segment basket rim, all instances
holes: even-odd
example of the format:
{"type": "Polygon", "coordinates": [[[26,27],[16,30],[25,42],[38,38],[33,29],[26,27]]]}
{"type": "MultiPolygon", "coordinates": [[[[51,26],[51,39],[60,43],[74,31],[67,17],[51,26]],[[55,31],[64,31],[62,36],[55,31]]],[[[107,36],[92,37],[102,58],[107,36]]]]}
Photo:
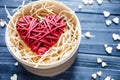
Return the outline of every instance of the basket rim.
{"type": "MultiPolygon", "coordinates": [[[[70,55],[67,57],[63,59],[61,59],[61,60],[54,63],[46,64],[39,64],[39,67],[36,68],[43,69],[47,69],[51,68],[56,67],[64,63],[70,59],[76,52],[77,51],[81,41],[81,35],[82,31],[81,30],[81,26],[79,21],[78,18],[74,12],[73,14],[77,22],[77,25],[75,26],[78,26],[78,30],[79,36],[77,45],[75,46],[73,51],[71,51],[70,55]]],[[[9,45],[7,40],[9,39],[7,39],[8,33],[8,28],[7,26],[5,33],[5,41],[8,49],[11,55],[18,61],[22,64],[27,66],[35,68],[32,63],[24,61],[23,59],[19,58],[15,55],[16,54],[11,51],[11,47],[9,45]]],[[[50,1],[51,2],[59,4],[64,7],[68,9],[69,11],[73,12],[73,10],[72,10],[64,4],[57,1],[52,1],[54,0],[50,1]]],[[[23,7],[21,8],[23,8],[31,4],[40,2],[42,1],[35,1],[27,4],[23,7]]],[[[11,21],[15,16],[19,10],[13,15],[13,16],[11,20],[9,21],[8,25],[9,25],[11,21]]],[[[46,0],[44,1],[49,1],[47,0],[46,0]]]]}

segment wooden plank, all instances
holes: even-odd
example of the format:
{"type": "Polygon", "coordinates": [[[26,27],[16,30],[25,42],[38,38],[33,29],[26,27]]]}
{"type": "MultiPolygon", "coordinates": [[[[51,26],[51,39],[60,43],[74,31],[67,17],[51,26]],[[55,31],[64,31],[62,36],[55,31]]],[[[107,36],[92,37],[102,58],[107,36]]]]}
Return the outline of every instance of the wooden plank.
{"type": "Polygon", "coordinates": [[[76,0],[71,0],[67,2],[68,1],[62,0],[57,0],[61,2],[62,2],[68,6],[75,11],[77,11],[89,13],[101,13],[104,11],[102,10],[107,10],[111,12],[111,14],[119,14],[120,13],[119,9],[120,7],[119,3],[120,5],[120,2],[117,0],[113,0],[115,1],[110,2],[107,0],[103,0],[103,4],[102,5],[98,5],[96,1],[95,0],[93,5],[84,5],[82,2],[82,0],[78,0],[74,1],[76,0]],[[83,9],[81,10],[78,9],[78,5],[84,6],[83,7],[83,9]],[[68,2],[69,2],[69,3],[68,4],[68,2]]]}
{"type": "MultiPolygon", "coordinates": [[[[106,68],[103,69],[117,70],[117,68],[119,72],[120,66],[120,58],[116,56],[117,57],[113,56],[109,56],[101,55],[87,54],[81,53],[79,52],[77,56],[77,58],[73,66],[75,66],[80,67],[78,66],[82,67],[97,68],[98,68],[102,69],[100,64],[98,64],[96,60],[97,60],[98,57],[102,59],[104,61],[108,63],[106,64],[108,64],[106,68]]],[[[1,56],[0,54],[0,64],[3,65],[1,64],[5,64],[8,65],[6,64],[10,65],[7,63],[9,63],[13,64],[15,61],[15,59],[8,53],[1,53],[0,51],[1,56]]]]}
{"type": "MultiPolygon", "coordinates": [[[[100,30],[107,31],[105,30],[109,31],[108,30],[116,31],[120,31],[119,27],[117,26],[120,26],[120,24],[117,25],[113,23],[114,24],[112,24],[108,27],[106,26],[105,21],[106,19],[110,19],[111,21],[115,16],[116,18],[116,15],[112,15],[108,18],[104,18],[103,14],[96,14],[86,13],[76,12],[76,14],[78,17],[81,23],[82,30],[86,30],[84,29],[89,30],[91,29],[94,30],[92,29],[96,30],[100,30]],[[98,18],[99,16],[99,20],[98,18]]],[[[7,19],[7,15],[4,9],[5,8],[0,8],[1,9],[0,14],[1,15],[3,16],[0,16],[0,17],[8,22],[9,19],[7,19]]],[[[11,11],[13,11],[13,8],[8,8],[9,11],[11,15],[15,14],[11,11]]],[[[120,16],[118,16],[119,17],[120,19],[120,16]]],[[[3,30],[5,29],[0,29],[3,30]]]]}
{"type": "MultiPolygon", "coordinates": [[[[96,1],[95,1],[93,5],[85,5],[87,6],[83,5],[82,0],[70,0],[69,2],[65,0],[56,0],[65,4],[75,11],[85,12],[89,13],[87,12],[94,13],[101,13],[104,11],[102,10],[107,10],[111,12],[111,14],[115,14],[120,15],[120,9],[119,11],[120,5],[118,4],[120,4],[119,0],[114,0],[111,2],[110,2],[107,0],[103,0],[103,4],[102,5],[98,5],[96,1]],[[82,5],[83,7],[83,9],[81,10],[78,9],[78,5],[82,5]]],[[[13,8],[17,7],[22,4],[22,1],[20,0],[21,1],[18,0],[14,1],[14,5],[13,5],[13,1],[4,1],[4,4],[2,0],[0,3],[2,8],[4,5],[8,5],[7,6],[12,8],[13,7],[13,8]]],[[[26,4],[27,3],[30,1],[26,0],[26,4]]],[[[31,0],[34,1],[36,0],[31,0]]]]}
{"type": "Polygon", "coordinates": [[[0,76],[1,80],[9,80],[10,76],[12,76],[12,74],[16,73],[18,75],[18,79],[21,80],[81,80],[79,79],[86,80],[91,80],[91,74],[96,73],[98,71],[102,71],[103,73],[103,75],[99,78],[98,76],[96,80],[105,80],[103,79],[107,76],[110,76],[116,80],[120,80],[119,78],[120,74],[120,71],[116,70],[103,69],[97,68],[82,67],[80,66],[73,66],[66,71],[62,74],[52,77],[42,77],[36,76],[26,71],[23,67],[19,65],[19,67],[15,67],[14,64],[6,64],[8,65],[4,64],[0,64],[0,67],[4,67],[4,71],[2,68],[0,71],[0,76]]]}
{"type": "MultiPolygon", "coordinates": [[[[105,21],[106,19],[110,19],[111,20],[115,17],[116,17],[116,16],[116,15],[112,15],[108,18],[104,18],[103,14],[96,14],[86,13],[76,12],[76,14],[78,17],[81,23],[82,30],[83,30],[87,29],[86,30],[90,29],[107,31],[109,30],[114,31],[120,31],[119,27],[120,25],[120,24],[117,25],[113,23],[108,27],[107,25],[106,27],[105,21]]],[[[1,14],[0,18],[1,18],[7,21],[7,23],[9,19],[7,19],[7,15],[4,9],[5,8],[0,8],[1,9],[0,12],[0,16],[1,14]]],[[[14,13],[12,12],[13,10],[13,8],[8,8],[8,10],[12,16],[14,13]]],[[[119,17],[120,19],[120,16],[118,16],[117,15],[118,18],[119,17]]],[[[3,30],[5,29],[0,29],[3,30]]]]}
{"type": "MultiPolygon", "coordinates": [[[[84,45],[86,44],[82,45],[81,43],[79,50],[78,51],[85,54],[89,54],[98,55],[111,56],[116,56],[120,57],[120,51],[116,50],[116,46],[112,46],[113,49],[112,54],[108,54],[105,50],[103,46],[104,45],[86,45],[88,44],[84,45]]],[[[110,46],[111,46],[111,45],[110,44],[110,46]]]]}
{"type": "MultiPolygon", "coordinates": [[[[120,18],[120,14],[119,16],[113,15],[112,15],[108,18],[104,18],[103,14],[95,14],[97,13],[93,14],[89,13],[84,13],[76,12],[76,14],[81,23],[82,29],[89,29],[87,28],[92,29],[97,29],[95,30],[103,29],[107,30],[111,29],[114,30],[112,29],[120,30],[119,28],[120,24],[114,24],[114,23],[109,26],[110,27],[106,26],[105,21],[106,20],[108,19],[111,20],[115,17],[116,17],[120,18]]],[[[3,10],[1,15],[3,15],[3,17],[6,21],[8,19],[6,17],[7,15],[4,9],[1,10],[3,10]]],[[[10,11],[11,15],[15,14],[12,12],[14,10],[10,8],[7,9],[10,11]]]]}
{"type": "MultiPolygon", "coordinates": [[[[4,1],[6,0],[2,0],[1,2],[0,0],[0,7],[4,7],[4,5],[6,5],[11,8],[16,8],[20,5],[22,4],[23,0],[13,0],[15,1],[10,0],[4,1]],[[13,4],[14,2],[14,6],[13,4]]],[[[25,0],[25,4],[29,2],[30,1],[32,0],[25,0]]]]}
{"type": "MultiPolygon", "coordinates": [[[[80,44],[80,46],[78,50],[78,52],[85,54],[89,54],[100,55],[109,56],[107,55],[112,56],[119,56],[120,58],[120,51],[116,50],[116,47],[117,43],[116,45],[112,45],[110,43],[110,46],[112,46],[113,49],[112,54],[108,55],[110,54],[106,54],[108,53],[106,52],[103,45],[101,45],[95,44],[97,45],[93,44],[88,44],[90,45],[86,44],[80,44]]],[[[0,56],[3,57],[1,55],[7,54],[6,55],[8,54],[8,48],[7,50],[6,46],[4,43],[5,46],[1,45],[0,46],[1,46],[0,49],[1,49],[0,52],[0,56]]]]}
{"type": "Polygon", "coordinates": [[[104,18],[103,14],[96,14],[84,13],[76,12],[76,14],[81,24],[82,29],[85,30],[89,29],[90,30],[95,30],[99,31],[97,30],[108,31],[120,31],[120,27],[119,29],[120,24],[115,24],[113,23],[109,26],[108,27],[105,23],[105,20],[110,19],[108,20],[112,20],[115,16],[116,17],[120,18],[120,16],[112,15],[111,14],[109,18],[104,18]]]}
{"type": "MultiPolygon", "coordinates": [[[[82,37],[81,44],[85,44],[90,45],[91,44],[96,45],[94,44],[102,45],[106,43],[110,45],[116,45],[116,44],[120,42],[118,41],[114,41],[112,37],[112,34],[114,33],[118,33],[119,35],[119,31],[114,32],[115,31],[107,31],[109,32],[105,31],[101,31],[89,30],[83,30],[82,33],[82,37]],[[88,32],[88,31],[92,33],[90,34],[94,36],[91,38],[87,38],[83,35],[87,32],[88,32]]],[[[5,44],[5,40],[3,39],[5,39],[5,35],[1,32],[0,33],[1,33],[0,38],[1,38],[0,43],[0,45],[4,44],[3,45],[5,44]]]]}
{"type": "MultiPolygon", "coordinates": [[[[108,45],[113,47],[113,54],[112,52],[111,56],[120,56],[120,51],[116,50],[116,47],[119,42],[120,41],[114,41],[112,38],[112,33],[113,35],[114,31],[104,31],[90,30],[83,30],[82,34],[85,34],[85,32],[90,31],[92,35],[96,36],[94,37],[89,39],[85,37],[82,37],[81,44],[80,45],[79,52],[82,52],[86,54],[98,54],[102,55],[107,54],[105,51],[104,46],[102,45],[107,44],[108,44],[108,45]]],[[[8,52],[6,46],[4,38],[5,38],[5,35],[4,34],[0,36],[0,40],[1,38],[0,43],[1,47],[0,47],[2,50],[0,52],[8,52]]],[[[117,33],[119,33],[119,31],[114,32],[117,33]]]]}
{"type": "Polygon", "coordinates": [[[100,64],[97,63],[97,58],[101,58],[103,61],[107,62],[107,67],[103,69],[117,70],[118,69],[119,71],[120,67],[120,58],[119,57],[111,56],[97,55],[88,54],[78,53],[78,55],[74,65],[72,66],[79,66],[83,67],[87,67],[91,68],[89,67],[94,68],[98,68],[102,69],[100,64]]]}
{"type": "MultiPolygon", "coordinates": [[[[85,54],[104,55],[104,56],[108,56],[109,55],[109,56],[119,56],[120,57],[120,51],[116,50],[116,46],[112,46],[113,47],[113,51],[112,54],[110,54],[111,55],[107,54],[107,53],[104,48],[103,45],[97,45],[97,44],[96,45],[81,44],[79,49],[78,52],[85,54]]],[[[3,46],[0,47],[1,51],[0,51],[0,57],[2,57],[1,55],[3,55],[6,54],[7,55],[8,54],[8,49],[5,47],[3,46]]],[[[110,45],[111,46],[111,45],[110,45]]]]}
{"type": "MultiPolygon", "coordinates": [[[[97,54],[101,55],[105,55],[108,53],[106,53],[103,45],[106,43],[110,46],[113,47],[113,51],[111,55],[112,56],[120,56],[120,51],[116,50],[117,43],[118,43],[120,42],[115,42],[111,39],[111,40],[107,40],[106,38],[110,38],[109,37],[111,38],[111,35],[110,36],[105,38],[105,40],[104,41],[104,36],[103,38],[101,37],[100,39],[96,37],[97,38],[86,39],[88,38],[82,38],[79,50],[79,52],[82,52],[86,54],[95,54],[99,55],[97,54]]],[[[3,52],[7,53],[8,51],[6,47],[5,40],[4,42],[4,37],[2,37],[1,41],[0,39],[0,44],[1,48],[0,46],[1,52],[0,50],[1,54],[3,52]]]]}
{"type": "MultiPolygon", "coordinates": [[[[81,44],[80,45],[79,52],[82,52],[88,54],[98,54],[102,55],[106,54],[105,50],[103,45],[105,44],[109,44],[108,45],[113,47],[113,53],[110,55],[115,56],[120,56],[120,51],[116,50],[116,47],[119,42],[120,41],[115,41],[112,39],[112,35],[114,32],[110,31],[111,32],[106,31],[102,31],[88,30],[84,30],[82,34],[85,34],[85,32],[90,31],[92,35],[96,36],[94,37],[89,39],[85,37],[82,37],[81,44]]],[[[6,46],[4,38],[5,38],[5,35],[1,35],[0,37],[1,41],[0,39],[0,46],[2,47],[0,47],[2,50],[0,52],[8,52],[6,46]]],[[[119,31],[117,31],[114,33],[119,33],[119,31]]]]}

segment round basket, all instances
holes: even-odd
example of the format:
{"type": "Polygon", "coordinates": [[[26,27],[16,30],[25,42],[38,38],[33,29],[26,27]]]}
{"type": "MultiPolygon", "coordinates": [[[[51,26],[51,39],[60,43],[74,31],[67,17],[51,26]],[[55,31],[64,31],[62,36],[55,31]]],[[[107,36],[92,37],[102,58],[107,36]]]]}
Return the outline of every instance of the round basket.
{"type": "Polygon", "coordinates": [[[80,23],[75,13],[68,7],[62,3],[55,1],[46,0],[44,1],[36,1],[29,3],[24,6],[14,14],[11,20],[10,20],[6,29],[5,38],[6,44],[9,51],[14,58],[22,64],[25,69],[34,74],[41,76],[53,76],[59,74],[63,72],[70,67],[73,63],[76,57],[78,48],[80,43],[81,37],[81,28],[80,23]],[[44,4],[46,3],[50,5],[54,5],[56,7],[52,8],[55,13],[60,13],[60,11],[65,10],[69,12],[71,12],[71,13],[73,16],[73,18],[75,22],[75,27],[77,27],[78,33],[78,38],[76,44],[73,48],[71,52],[70,52],[68,56],[58,61],[48,64],[39,64],[38,68],[37,66],[36,68],[35,65],[29,62],[27,62],[21,58],[20,58],[18,54],[20,53],[16,50],[18,49],[14,50],[14,48],[15,48],[13,43],[12,45],[9,43],[15,40],[10,41],[12,40],[10,38],[11,34],[8,32],[12,30],[12,28],[17,29],[14,27],[10,27],[14,25],[12,23],[18,20],[19,19],[15,19],[19,16],[20,16],[20,12],[23,17],[22,13],[24,13],[24,15],[30,15],[27,13],[29,13],[33,6],[34,4],[37,10],[38,8],[39,10],[39,5],[40,7],[39,3],[40,4],[46,5],[44,4]]]}

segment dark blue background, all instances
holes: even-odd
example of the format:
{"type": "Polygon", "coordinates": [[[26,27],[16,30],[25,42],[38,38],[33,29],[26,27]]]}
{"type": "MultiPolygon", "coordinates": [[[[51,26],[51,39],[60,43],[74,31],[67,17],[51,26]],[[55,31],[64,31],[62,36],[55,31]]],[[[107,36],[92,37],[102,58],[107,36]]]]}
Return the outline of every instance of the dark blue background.
{"type": "MultiPolygon", "coordinates": [[[[108,27],[106,26],[105,21],[107,19],[111,19],[115,17],[116,16],[120,18],[120,0],[114,0],[111,2],[110,2],[107,0],[103,0],[103,4],[102,5],[98,5],[96,1],[97,0],[95,0],[93,5],[83,5],[81,0],[59,0],[57,1],[62,2],[68,6],[73,10],[74,10],[79,19],[81,23],[82,30],[82,34],[83,34],[88,31],[92,34],[96,36],[93,38],[87,39],[89,38],[82,37],[81,43],[78,51],[78,55],[76,60],[74,64],[68,70],[61,74],[50,78],[48,77],[42,77],[36,76],[28,72],[20,65],[18,67],[14,66],[14,64],[16,61],[10,54],[7,49],[6,46],[4,38],[5,38],[5,27],[3,28],[0,27],[0,80],[10,80],[10,78],[15,72],[18,76],[18,80],[92,80],[91,78],[91,74],[96,72],[100,70],[104,73],[103,74],[100,78],[98,77],[97,76],[97,80],[105,80],[103,79],[107,76],[110,76],[116,80],[120,80],[120,51],[117,51],[116,48],[117,44],[120,43],[120,41],[114,41],[112,38],[112,34],[115,33],[119,34],[120,36],[120,24],[117,25],[113,23],[108,27]],[[113,53],[110,55],[107,54],[104,49],[103,44],[105,44],[106,43],[113,47],[113,53]],[[101,65],[96,62],[96,60],[98,57],[102,58],[108,64],[106,68],[101,68],[101,65]],[[102,11],[106,10],[110,12],[111,14],[109,18],[104,18],[102,11]],[[82,11],[78,9],[78,5],[82,5],[83,7],[82,11]]],[[[0,18],[5,19],[3,20],[10,21],[7,19],[7,15],[4,9],[4,5],[7,5],[8,9],[9,10],[11,14],[13,14],[12,10],[18,7],[22,2],[22,0],[0,0],[0,18]]],[[[26,0],[26,4],[27,3],[31,0],[26,0]]]]}

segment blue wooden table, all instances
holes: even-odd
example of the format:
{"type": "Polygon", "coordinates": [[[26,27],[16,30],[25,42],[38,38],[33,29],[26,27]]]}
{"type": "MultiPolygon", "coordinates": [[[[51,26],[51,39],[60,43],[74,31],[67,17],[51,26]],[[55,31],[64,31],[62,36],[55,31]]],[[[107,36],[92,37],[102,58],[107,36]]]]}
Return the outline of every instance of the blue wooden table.
{"type": "MultiPolygon", "coordinates": [[[[98,5],[96,1],[97,0],[95,0],[93,5],[83,5],[82,0],[57,0],[61,2],[62,2],[68,6],[73,10],[74,10],[80,21],[82,29],[82,34],[86,34],[84,33],[88,31],[93,35],[96,36],[89,39],[85,37],[82,37],[81,43],[78,51],[78,55],[75,61],[75,62],[68,70],[61,74],[53,77],[40,77],[32,74],[28,72],[19,64],[19,65],[17,68],[14,64],[16,61],[10,54],[6,46],[5,41],[5,26],[4,28],[0,27],[0,80],[10,80],[10,78],[15,72],[18,76],[18,80],[92,80],[91,75],[92,74],[97,72],[98,71],[102,71],[103,73],[104,74],[100,77],[96,77],[98,78],[95,80],[104,80],[106,76],[110,76],[115,80],[120,80],[120,51],[116,50],[116,47],[119,42],[120,44],[120,41],[114,41],[112,38],[112,34],[115,33],[119,34],[120,36],[120,24],[117,25],[113,23],[108,27],[106,26],[105,21],[107,19],[111,19],[115,17],[116,16],[120,18],[120,0],[112,0],[112,2],[110,2],[107,0],[103,0],[103,4],[102,5],[98,5]],[[113,51],[112,54],[108,55],[105,50],[103,45],[105,44],[106,42],[108,45],[113,47],[113,51]],[[98,57],[102,59],[103,59],[103,61],[107,62],[107,67],[103,68],[102,69],[101,65],[96,62],[98,61],[96,61],[98,57]],[[104,10],[106,10],[110,12],[111,14],[109,18],[104,18],[103,13],[104,10]],[[78,9],[78,5],[79,5],[83,6],[82,10],[80,10],[78,9]]],[[[22,0],[0,0],[0,18],[7,21],[8,23],[7,15],[4,8],[4,5],[6,5],[10,13],[13,15],[13,14],[12,10],[16,8],[20,5],[22,4],[22,0]]],[[[32,0],[26,0],[25,3],[27,3],[32,0]]]]}

